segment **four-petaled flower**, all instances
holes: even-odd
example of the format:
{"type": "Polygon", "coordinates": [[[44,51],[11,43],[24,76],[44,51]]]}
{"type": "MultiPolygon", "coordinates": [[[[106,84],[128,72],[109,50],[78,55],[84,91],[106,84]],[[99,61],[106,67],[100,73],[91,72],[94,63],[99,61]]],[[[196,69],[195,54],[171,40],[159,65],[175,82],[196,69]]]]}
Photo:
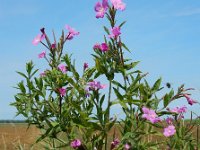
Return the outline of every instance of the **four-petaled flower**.
{"type": "Polygon", "coordinates": [[[94,9],[95,9],[96,13],[96,18],[103,18],[109,6],[108,5],[108,0],[103,0],[101,4],[101,2],[97,2],[94,9]]]}
{"type": "Polygon", "coordinates": [[[126,6],[126,4],[121,1],[123,0],[111,0],[111,2],[114,8],[118,10],[123,10],[121,11],[125,10],[126,6]]]}
{"type": "Polygon", "coordinates": [[[193,104],[198,102],[194,100],[190,97],[188,97],[190,96],[186,94],[182,95],[187,99],[189,105],[193,105],[193,104]]]}
{"type": "Polygon", "coordinates": [[[78,139],[74,139],[76,140],[72,141],[70,145],[71,145],[71,147],[75,149],[81,146],[81,141],[78,139]]]}
{"type": "Polygon", "coordinates": [[[78,35],[81,33],[77,31],[73,28],[68,25],[65,26],[66,28],[69,32],[66,38],[68,40],[74,39],[73,38],[73,37],[78,35]]]}
{"type": "Polygon", "coordinates": [[[90,90],[95,90],[96,91],[97,90],[106,88],[106,85],[104,84],[100,84],[100,82],[94,81],[88,83],[89,89],[90,90]]]}
{"type": "Polygon", "coordinates": [[[152,123],[156,123],[162,120],[157,116],[157,115],[154,110],[148,108],[144,106],[142,109],[143,113],[142,118],[146,118],[145,119],[150,121],[152,123]]]}
{"type": "Polygon", "coordinates": [[[111,34],[108,36],[111,38],[116,38],[121,34],[120,29],[120,27],[116,26],[118,27],[113,27],[111,30],[111,34]]]}
{"type": "Polygon", "coordinates": [[[58,69],[64,73],[68,72],[67,71],[67,67],[63,64],[60,64],[58,67],[58,69]]]}
{"type": "Polygon", "coordinates": [[[58,89],[61,96],[64,96],[66,93],[66,89],[64,88],[60,88],[58,89]]]}
{"type": "Polygon", "coordinates": [[[46,55],[46,51],[41,52],[39,55],[38,53],[38,58],[44,58],[46,55]]]}
{"type": "Polygon", "coordinates": [[[175,126],[173,125],[169,125],[168,127],[164,128],[163,134],[166,138],[167,137],[173,136],[176,132],[175,126]]]}
{"type": "Polygon", "coordinates": [[[32,44],[36,46],[36,45],[42,41],[45,37],[45,34],[41,34],[43,35],[39,34],[33,39],[32,44]]]}

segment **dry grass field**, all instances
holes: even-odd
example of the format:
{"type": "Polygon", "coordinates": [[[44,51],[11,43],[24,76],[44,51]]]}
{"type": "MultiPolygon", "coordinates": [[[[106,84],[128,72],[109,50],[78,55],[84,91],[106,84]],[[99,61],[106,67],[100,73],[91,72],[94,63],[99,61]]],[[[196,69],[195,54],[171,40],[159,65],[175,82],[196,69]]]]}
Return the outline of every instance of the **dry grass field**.
{"type": "MultiPolygon", "coordinates": [[[[30,127],[27,131],[27,124],[23,123],[16,123],[18,124],[10,123],[0,123],[0,150],[16,150],[21,148],[19,146],[20,144],[23,149],[24,150],[42,150],[41,145],[42,144],[37,144],[31,147],[32,143],[33,144],[40,133],[40,131],[34,126],[30,126],[30,127]]],[[[194,137],[196,138],[197,132],[196,128],[195,126],[193,133],[194,133],[194,137]]],[[[151,141],[152,139],[153,138],[155,140],[161,140],[156,138],[157,137],[151,137],[151,141]]],[[[109,137],[112,137],[113,130],[112,132],[109,137]]],[[[200,132],[199,130],[199,134],[200,136],[200,132]]],[[[116,133],[117,135],[117,132],[116,133]]]]}
{"type": "MultiPolygon", "coordinates": [[[[19,146],[20,145],[26,150],[30,150],[31,148],[31,144],[34,143],[34,142],[36,138],[40,133],[40,132],[36,127],[32,126],[27,130],[27,124],[20,124],[7,123],[3,124],[0,124],[0,150],[12,150],[19,149],[18,145],[19,146]]],[[[38,150],[41,146],[37,145],[36,145],[31,149],[35,150],[38,150]]]]}

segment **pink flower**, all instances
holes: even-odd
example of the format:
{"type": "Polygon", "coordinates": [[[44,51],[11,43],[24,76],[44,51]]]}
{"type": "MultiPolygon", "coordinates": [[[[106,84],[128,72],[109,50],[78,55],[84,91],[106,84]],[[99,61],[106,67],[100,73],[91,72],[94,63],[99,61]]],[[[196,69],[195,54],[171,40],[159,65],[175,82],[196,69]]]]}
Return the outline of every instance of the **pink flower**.
{"type": "Polygon", "coordinates": [[[114,139],[111,143],[111,149],[114,149],[118,144],[119,146],[120,141],[117,137],[116,139],[114,139]]]}
{"type": "Polygon", "coordinates": [[[73,28],[68,25],[65,26],[66,28],[69,32],[66,38],[69,40],[73,39],[73,37],[78,35],[81,33],[79,32],[78,32],[73,28]]]}
{"type": "Polygon", "coordinates": [[[108,36],[111,38],[116,38],[121,34],[120,29],[120,27],[114,27],[111,29],[111,33],[113,33],[108,36]]]}
{"type": "Polygon", "coordinates": [[[45,34],[40,35],[39,33],[34,39],[33,38],[32,44],[35,45],[35,46],[45,38],[45,34]]]}
{"type": "Polygon", "coordinates": [[[44,72],[43,72],[39,74],[41,75],[39,76],[43,77],[47,74],[44,72]]]}
{"type": "Polygon", "coordinates": [[[56,47],[56,43],[53,43],[51,46],[52,49],[55,49],[56,47]]]}
{"type": "Polygon", "coordinates": [[[123,0],[111,0],[111,2],[114,8],[118,10],[123,10],[121,11],[125,10],[126,6],[126,4],[121,1],[123,0]]]}
{"type": "Polygon", "coordinates": [[[70,145],[71,145],[71,147],[75,149],[81,146],[81,141],[78,139],[74,139],[76,140],[72,141],[70,145]]]}
{"type": "Polygon", "coordinates": [[[177,107],[173,109],[170,110],[169,108],[170,113],[171,112],[179,114],[185,113],[187,111],[187,107],[185,106],[181,106],[183,107],[177,107]]]}
{"type": "Polygon", "coordinates": [[[41,52],[39,55],[38,53],[38,58],[44,58],[46,55],[46,51],[41,52]]]}
{"type": "Polygon", "coordinates": [[[84,66],[83,67],[85,71],[88,67],[88,63],[84,63],[84,66]]]}
{"type": "Polygon", "coordinates": [[[142,109],[143,113],[142,118],[146,118],[145,119],[150,121],[152,123],[156,123],[160,121],[162,120],[157,116],[157,115],[154,110],[152,110],[144,106],[142,109]]]}
{"type": "Polygon", "coordinates": [[[95,8],[96,14],[96,18],[103,18],[109,6],[108,5],[108,0],[103,0],[102,3],[98,2],[96,4],[94,10],[95,8]]]}
{"type": "Polygon", "coordinates": [[[103,51],[101,52],[105,52],[109,50],[109,46],[105,43],[99,44],[98,43],[94,45],[93,48],[95,51],[97,49],[103,51]]]}
{"type": "Polygon", "coordinates": [[[97,90],[106,88],[106,85],[104,84],[100,84],[100,82],[94,81],[90,82],[88,84],[90,90],[95,90],[96,91],[97,90]]]}
{"type": "Polygon", "coordinates": [[[97,43],[97,45],[96,43],[93,47],[93,49],[101,49],[101,45],[97,43]]]}
{"type": "Polygon", "coordinates": [[[59,88],[59,92],[61,96],[64,96],[66,93],[66,89],[64,88],[59,88]]]}
{"type": "Polygon", "coordinates": [[[166,120],[166,123],[169,125],[173,123],[173,118],[168,117],[166,120]]]}
{"type": "Polygon", "coordinates": [[[124,149],[126,150],[130,150],[131,147],[130,144],[126,143],[124,146],[124,149]]]}
{"type": "Polygon", "coordinates": [[[182,95],[187,99],[188,103],[188,104],[193,105],[195,103],[196,103],[198,102],[194,100],[190,97],[188,97],[190,96],[186,94],[182,95]]]}
{"type": "Polygon", "coordinates": [[[174,135],[176,132],[175,126],[171,125],[167,126],[169,127],[164,128],[164,130],[163,134],[165,137],[169,137],[174,135]]]}
{"type": "Polygon", "coordinates": [[[64,73],[68,72],[67,71],[67,69],[65,65],[64,64],[60,64],[58,67],[58,69],[64,73]]]}
{"type": "Polygon", "coordinates": [[[109,50],[109,48],[107,44],[106,43],[102,43],[100,49],[102,52],[105,52],[109,50]]]}

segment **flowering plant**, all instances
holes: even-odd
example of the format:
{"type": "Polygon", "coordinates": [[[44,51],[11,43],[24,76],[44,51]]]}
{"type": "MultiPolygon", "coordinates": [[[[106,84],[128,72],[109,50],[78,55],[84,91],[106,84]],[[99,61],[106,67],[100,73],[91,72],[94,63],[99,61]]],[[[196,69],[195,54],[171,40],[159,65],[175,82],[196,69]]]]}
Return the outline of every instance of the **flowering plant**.
{"type": "Polygon", "coordinates": [[[126,45],[122,42],[123,33],[122,28],[125,22],[117,23],[116,16],[118,11],[124,11],[127,5],[121,0],[104,0],[101,2],[97,2],[95,6],[96,18],[100,19],[106,17],[110,24],[110,28],[103,26],[106,33],[103,42],[94,44],[94,52],[93,56],[95,63],[95,67],[89,67],[88,63],[83,63],[83,74],[76,70],[75,64],[68,53],[64,53],[64,46],[66,42],[71,40],[80,34],[73,28],[66,24],[67,34],[65,34],[63,30],[59,42],[53,34],[55,41],[51,42],[44,28],[41,29],[41,33],[32,41],[33,45],[43,44],[46,49],[39,54],[38,57],[47,61],[49,68],[43,72],[38,77],[37,73],[39,70],[34,68],[33,62],[26,63],[26,73],[17,72],[26,79],[19,82],[16,88],[19,89],[19,93],[15,95],[15,101],[11,104],[16,107],[18,112],[17,115],[21,114],[26,118],[29,125],[33,124],[41,130],[42,134],[36,142],[45,141],[53,148],[67,147],[69,149],[89,150],[116,149],[123,149],[127,150],[136,149],[164,148],[175,149],[190,149],[196,146],[195,140],[192,136],[191,131],[194,126],[192,121],[188,126],[191,128],[187,128],[184,124],[183,117],[186,110],[186,106],[173,108],[175,109],[168,108],[169,104],[180,98],[185,97],[189,104],[192,105],[199,102],[192,100],[188,91],[193,89],[185,89],[183,85],[178,88],[177,93],[172,89],[163,96],[157,96],[157,93],[163,89],[160,78],[151,86],[146,79],[147,74],[135,69],[136,65],[140,62],[132,62],[130,59],[124,58],[125,51],[130,52],[126,45]],[[125,117],[120,119],[115,116],[111,116],[111,108],[117,104],[120,105],[122,111],[125,117]],[[105,76],[108,82],[108,85],[103,84],[98,80],[100,76],[105,76]],[[162,140],[152,140],[151,136],[164,138],[162,140]],[[115,79],[116,76],[121,76],[120,80],[115,79]],[[104,89],[108,89],[108,93],[104,93],[104,89]],[[168,116],[165,123],[164,116],[168,116]]]}

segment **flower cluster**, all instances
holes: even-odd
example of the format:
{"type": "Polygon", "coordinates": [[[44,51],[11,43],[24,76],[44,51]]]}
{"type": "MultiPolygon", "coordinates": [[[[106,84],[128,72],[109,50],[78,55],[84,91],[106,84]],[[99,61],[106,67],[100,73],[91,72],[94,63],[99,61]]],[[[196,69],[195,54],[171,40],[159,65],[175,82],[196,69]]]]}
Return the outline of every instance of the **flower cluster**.
{"type": "MultiPolygon", "coordinates": [[[[96,12],[96,18],[103,18],[107,11],[109,7],[109,5],[108,0],[102,0],[102,2],[97,2],[94,8],[96,12]]],[[[127,5],[123,2],[121,1],[123,0],[111,0],[112,7],[117,10],[123,10],[121,11],[125,10],[126,6],[127,5]]]]}
{"type": "Polygon", "coordinates": [[[97,81],[93,81],[88,83],[89,89],[90,90],[92,90],[97,91],[97,90],[106,88],[106,85],[105,84],[101,84],[98,80],[98,83],[97,81]]]}
{"type": "Polygon", "coordinates": [[[67,72],[67,68],[64,64],[60,64],[58,67],[58,68],[62,73],[66,73],[67,72]]]}
{"type": "Polygon", "coordinates": [[[75,149],[80,147],[82,143],[81,142],[79,139],[76,139],[72,141],[70,145],[71,147],[75,149]]]}
{"type": "Polygon", "coordinates": [[[99,44],[98,43],[94,45],[93,48],[95,50],[99,50],[103,52],[107,52],[109,50],[109,46],[105,43],[99,44]]]}
{"type": "Polygon", "coordinates": [[[121,34],[120,29],[120,27],[116,26],[115,28],[114,26],[111,30],[111,34],[108,36],[111,38],[115,38],[115,39],[121,34]]]}
{"type": "Polygon", "coordinates": [[[143,113],[142,118],[144,118],[152,123],[156,123],[162,120],[157,116],[157,115],[154,110],[150,109],[146,107],[143,107],[142,109],[143,113]]]}

